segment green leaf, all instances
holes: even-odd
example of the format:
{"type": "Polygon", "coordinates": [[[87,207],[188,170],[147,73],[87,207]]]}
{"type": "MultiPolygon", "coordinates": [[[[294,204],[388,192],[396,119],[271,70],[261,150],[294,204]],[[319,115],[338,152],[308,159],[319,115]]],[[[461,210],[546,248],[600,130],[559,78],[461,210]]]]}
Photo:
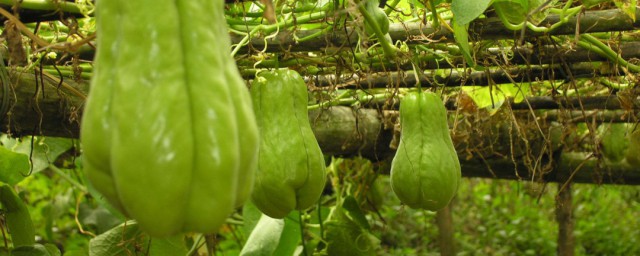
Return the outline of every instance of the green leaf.
{"type": "Polygon", "coordinates": [[[31,137],[26,137],[20,140],[16,139],[11,139],[5,136],[1,136],[0,143],[4,146],[0,146],[0,181],[13,185],[16,184],[25,178],[27,174],[40,172],[45,169],[63,153],[70,149],[73,144],[71,139],[50,137],[35,137],[32,143],[31,137]],[[31,157],[33,168],[31,168],[29,161],[29,155],[31,157]],[[33,144],[33,152],[31,149],[33,144]]]}
{"type": "Polygon", "coordinates": [[[493,114],[499,109],[508,97],[514,97],[514,103],[522,102],[530,93],[530,85],[521,85],[517,86],[512,84],[499,84],[501,85],[487,86],[465,86],[461,89],[470,96],[478,107],[479,108],[486,108],[493,114]]]}
{"type": "Polygon", "coordinates": [[[247,201],[244,205],[242,210],[243,216],[243,230],[245,234],[251,234],[252,231],[255,227],[260,219],[262,215],[262,213],[251,201],[247,201]]]}
{"type": "Polygon", "coordinates": [[[347,211],[346,212],[347,216],[351,218],[354,222],[358,224],[359,226],[368,230],[370,229],[370,226],[367,219],[365,215],[360,208],[358,203],[353,196],[346,196],[342,204],[343,209],[347,211]]]}
{"type": "Polygon", "coordinates": [[[4,147],[0,146],[0,182],[6,183],[12,185],[14,185],[24,179],[29,172],[30,168],[28,159],[27,155],[16,153],[4,147]]]}
{"type": "Polygon", "coordinates": [[[136,222],[126,222],[106,232],[91,239],[89,245],[89,256],[127,255],[127,253],[134,254],[136,245],[144,244],[132,238],[138,237],[142,233],[138,228],[136,222]]]}
{"type": "Polygon", "coordinates": [[[272,255],[293,255],[301,240],[300,224],[298,220],[299,211],[292,211],[284,220],[284,228],[282,232],[278,246],[272,255]]]}
{"type": "Polygon", "coordinates": [[[251,233],[240,253],[240,255],[251,256],[268,256],[273,255],[278,246],[280,238],[284,228],[284,220],[271,218],[263,214],[255,227],[251,233]]]}
{"type": "Polygon", "coordinates": [[[152,256],[175,255],[185,255],[187,252],[182,235],[164,238],[150,238],[138,229],[138,224],[134,221],[129,221],[118,226],[106,232],[91,239],[89,245],[89,256],[96,256],[129,255],[148,255],[152,256]],[[147,247],[149,251],[147,252],[147,247]]]}
{"type": "Polygon", "coordinates": [[[501,91],[496,88],[491,88],[488,86],[463,86],[462,90],[470,96],[476,104],[478,108],[482,108],[487,109],[493,114],[500,108],[506,99],[505,95],[501,91]]]}
{"type": "Polygon", "coordinates": [[[188,252],[184,242],[184,236],[180,235],[164,238],[154,238],[151,240],[151,244],[149,248],[149,254],[147,255],[154,256],[161,256],[165,255],[169,256],[176,255],[186,255],[188,252]]]}
{"type": "Polygon", "coordinates": [[[48,243],[44,245],[44,246],[48,252],[50,256],[60,256],[61,254],[60,250],[58,248],[55,244],[48,243]]]}
{"type": "Polygon", "coordinates": [[[0,189],[0,201],[4,210],[5,221],[10,233],[14,247],[29,246],[35,244],[35,232],[32,220],[27,207],[24,203],[21,198],[19,198],[11,186],[7,184],[1,184],[0,189]]]}
{"type": "Polygon", "coordinates": [[[637,0],[614,0],[615,5],[620,9],[635,22],[636,19],[635,14],[637,4],[637,0]]]}
{"type": "Polygon", "coordinates": [[[461,25],[456,22],[453,23],[454,35],[455,39],[462,53],[464,58],[469,66],[472,67],[476,67],[475,62],[472,56],[471,51],[469,46],[468,35],[468,30],[467,32],[468,25],[461,25]]]}
{"type": "Polygon", "coordinates": [[[59,157],[63,153],[69,150],[73,145],[72,139],[51,137],[34,137],[32,142],[31,137],[25,137],[19,140],[15,139],[3,139],[2,142],[6,147],[17,153],[21,153],[27,156],[31,156],[33,167],[33,173],[39,172],[45,169],[59,157]]]}
{"type": "Polygon", "coordinates": [[[408,2],[415,8],[422,8],[422,9],[426,8],[426,7],[423,2],[424,1],[416,0],[409,0],[408,2]]]}
{"type": "Polygon", "coordinates": [[[528,0],[500,0],[502,1],[497,1],[492,4],[495,10],[497,15],[507,20],[512,24],[517,24],[522,23],[525,19],[529,11],[529,4],[528,0]]]}
{"type": "Polygon", "coordinates": [[[52,249],[40,244],[33,244],[35,245],[25,246],[21,246],[14,249],[11,253],[12,256],[57,256],[61,254],[58,250],[55,254],[55,252],[52,254],[50,250],[52,249]]]}
{"type": "MultiPolygon", "coordinates": [[[[497,0],[492,4],[497,14],[507,20],[514,25],[524,22],[526,17],[529,13],[529,12],[533,11],[547,1],[545,0],[497,0]]],[[[551,8],[543,8],[543,10],[535,13],[532,13],[528,21],[535,25],[537,25],[545,19],[549,12],[551,8]]],[[[558,0],[553,0],[546,6],[553,6],[558,0]]]]}
{"type": "Polygon", "coordinates": [[[380,241],[365,229],[361,227],[347,216],[342,208],[343,207],[336,207],[333,212],[331,220],[327,221],[325,225],[326,230],[326,234],[325,238],[327,243],[326,253],[329,255],[347,255],[351,256],[368,255],[376,255],[376,251],[379,246],[380,241]]]}
{"type": "Polygon", "coordinates": [[[466,25],[468,24],[482,14],[489,6],[492,0],[453,0],[451,6],[451,10],[455,19],[455,22],[461,25],[466,25]]]}
{"type": "Polygon", "coordinates": [[[110,213],[106,208],[100,205],[94,208],[89,203],[83,202],[80,206],[78,216],[82,225],[90,226],[95,227],[98,234],[103,233],[116,226],[124,222],[119,218],[110,213]]]}

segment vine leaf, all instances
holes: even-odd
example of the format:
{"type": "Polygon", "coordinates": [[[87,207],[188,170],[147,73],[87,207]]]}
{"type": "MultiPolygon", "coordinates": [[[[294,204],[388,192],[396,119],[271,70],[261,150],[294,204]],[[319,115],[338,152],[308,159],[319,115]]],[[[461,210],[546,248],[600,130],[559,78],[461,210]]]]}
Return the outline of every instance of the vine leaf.
{"type": "Polygon", "coordinates": [[[253,236],[253,241],[248,240],[242,251],[245,255],[293,255],[300,241],[300,225],[297,220],[298,216],[298,211],[292,211],[288,216],[284,218],[283,227],[278,226],[282,224],[282,220],[276,221],[280,224],[269,226],[272,230],[268,232],[264,231],[265,228],[260,228],[260,225],[265,226],[268,222],[258,208],[249,201],[243,206],[243,218],[244,224],[243,229],[246,234],[250,234],[249,239],[253,236]],[[269,247],[262,250],[256,250],[256,246],[263,242],[270,242],[269,247]],[[258,230],[259,228],[263,231],[258,230]]]}
{"type": "Polygon", "coordinates": [[[34,244],[27,246],[22,246],[18,247],[11,251],[11,256],[58,256],[62,254],[57,247],[53,244],[44,244],[46,245],[38,244],[34,244]]]}
{"type": "Polygon", "coordinates": [[[171,237],[151,239],[141,231],[135,221],[129,221],[91,239],[89,245],[89,255],[93,256],[122,255],[187,255],[187,250],[183,241],[183,236],[181,235],[171,237]]]}
{"type": "Polygon", "coordinates": [[[454,37],[456,41],[465,60],[470,67],[475,67],[476,64],[472,56],[469,44],[467,27],[468,29],[468,24],[464,25],[460,25],[458,22],[453,22],[454,37]]]}
{"type": "MultiPolygon", "coordinates": [[[[536,9],[540,6],[545,3],[545,0],[496,0],[492,5],[498,15],[502,17],[506,20],[513,24],[518,24],[524,22],[530,12],[536,9]]],[[[528,21],[529,22],[535,25],[537,25],[545,19],[549,12],[550,8],[544,8],[544,10],[531,14],[528,21]]],[[[553,1],[546,6],[551,6],[558,1],[553,1]]]]}
{"type": "Polygon", "coordinates": [[[0,151],[0,158],[4,163],[5,158],[11,159],[14,158],[13,162],[16,166],[8,165],[12,168],[12,173],[6,169],[1,169],[0,176],[0,180],[13,185],[23,179],[27,174],[40,172],[45,169],[57,159],[61,155],[73,146],[72,139],[51,137],[34,137],[32,142],[32,137],[25,137],[21,140],[13,139],[4,136],[0,138],[0,143],[7,150],[0,151]],[[20,179],[4,180],[6,176],[14,177],[17,175],[22,177],[20,179]],[[25,164],[17,161],[25,161],[21,159],[26,159],[26,170],[23,165],[25,164]],[[31,166],[29,166],[29,158],[31,158],[31,166]]]}
{"type": "Polygon", "coordinates": [[[15,185],[25,178],[25,176],[29,171],[30,167],[29,166],[28,156],[23,154],[14,152],[4,147],[0,146],[0,182],[7,183],[11,185],[15,185]]]}
{"type": "Polygon", "coordinates": [[[514,99],[514,103],[518,103],[523,101],[530,91],[530,87],[526,86],[516,86],[512,84],[501,84],[492,86],[492,88],[487,86],[463,86],[462,90],[472,98],[478,108],[483,108],[488,110],[490,114],[495,114],[502,105],[508,98],[513,97],[514,99]]]}
{"type": "Polygon", "coordinates": [[[12,242],[15,247],[26,246],[33,246],[35,243],[35,232],[34,227],[28,208],[24,202],[16,193],[10,185],[6,184],[0,184],[0,202],[2,205],[4,212],[4,218],[9,231],[11,234],[12,242]]]}
{"type": "Polygon", "coordinates": [[[461,25],[466,25],[468,24],[482,14],[489,6],[492,0],[453,0],[451,6],[451,10],[456,22],[461,25]]]}
{"type": "Polygon", "coordinates": [[[380,240],[369,232],[370,227],[364,214],[359,207],[357,202],[353,196],[348,196],[343,199],[341,203],[332,210],[330,217],[325,223],[325,236],[327,244],[326,251],[328,255],[350,255],[354,256],[361,255],[374,255],[377,249],[380,245],[380,240]]]}
{"type": "Polygon", "coordinates": [[[637,4],[637,0],[614,0],[615,5],[626,14],[635,22],[636,18],[635,13],[637,4]]]}
{"type": "Polygon", "coordinates": [[[262,214],[258,222],[246,242],[239,255],[246,256],[253,255],[257,256],[266,255],[273,255],[280,241],[281,235],[284,229],[284,219],[275,219],[263,214],[262,214]]]}

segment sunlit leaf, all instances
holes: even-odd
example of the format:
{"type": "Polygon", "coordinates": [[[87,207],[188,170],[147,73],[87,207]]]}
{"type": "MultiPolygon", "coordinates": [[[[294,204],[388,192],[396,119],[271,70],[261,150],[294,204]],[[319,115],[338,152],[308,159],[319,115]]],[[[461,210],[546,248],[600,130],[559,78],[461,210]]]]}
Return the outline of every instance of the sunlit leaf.
{"type": "Polygon", "coordinates": [[[264,256],[273,255],[273,254],[278,246],[280,238],[284,228],[284,220],[280,219],[275,219],[263,214],[247,240],[247,241],[239,255],[246,256],[264,256]]]}
{"type": "Polygon", "coordinates": [[[620,9],[626,14],[635,22],[636,18],[635,14],[637,5],[637,0],[614,0],[615,5],[620,9]]]}

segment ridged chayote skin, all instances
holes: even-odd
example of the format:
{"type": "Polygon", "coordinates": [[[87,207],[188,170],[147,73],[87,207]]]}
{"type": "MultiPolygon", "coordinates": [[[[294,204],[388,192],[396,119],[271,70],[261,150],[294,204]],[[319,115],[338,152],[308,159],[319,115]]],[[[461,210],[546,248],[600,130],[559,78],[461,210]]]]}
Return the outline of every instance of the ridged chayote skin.
{"type": "Polygon", "coordinates": [[[254,204],[265,214],[273,218],[282,218],[295,209],[302,210],[310,207],[319,199],[325,184],[326,175],[323,155],[310,126],[307,109],[308,95],[306,86],[299,74],[291,70],[279,70],[271,72],[261,73],[253,82],[251,88],[251,95],[261,137],[260,144],[258,168],[253,191],[251,197],[254,204]]]}
{"type": "Polygon", "coordinates": [[[228,215],[249,196],[257,163],[258,132],[248,91],[229,52],[230,40],[224,16],[224,0],[175,1],[171,0],[110,1],[97,1],[96,14],[98,47],[90,94],[86,104],[81,129],[81,138],[84,154],[84,168],[91,183],[112,204],[126,215],[138,221],[140,227],[152,236],[165,236],[183,232],[213,233],[224,223],[228,215]]]}
{"type": "Polygon", "coordinates": [[[400,108],[401,137],[397,151],[392,163],[390,176],[392,189],[402,202],[410,207],[436,211],[446,206],[455,195],[461,179],[461,167],[449,133],[446,111],[438,95],[428,92],[415,92],[407,94],[401,101],[400,108]]]}

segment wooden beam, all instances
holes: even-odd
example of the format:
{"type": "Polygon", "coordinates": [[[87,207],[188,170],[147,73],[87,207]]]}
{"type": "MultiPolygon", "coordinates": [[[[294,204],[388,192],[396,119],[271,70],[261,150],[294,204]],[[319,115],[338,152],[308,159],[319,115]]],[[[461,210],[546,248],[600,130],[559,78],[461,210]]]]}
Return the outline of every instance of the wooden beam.
{"type": "MultiPolygon", "coordinates": [[[[253,49],[264,49],[268,43],[267,51],[281,51],[286,50],[291,52],[302,51],[321,51],[326,48],[352,46],[359,42],[357,32],[352,28],[345,28],[329,32],[327,34],[299,43],[294,38],[303,38],[321,32],[320,29],[288,31],[282,31],[265,39],[265,36],[257,36],[250,39],[249,43],[253,49]]],[[[545,34],[550,35],[575,35],[576,29],[580,33],[627,31],[635,30],[640,28],[640,19],[633,21],[624,13],[617,9],[610,10],[588,11],[578,17],[573,17],[566,23],[557,29],[545,34]]],[[[407,43],[454,42],[454,37],[451,31],[444,29],[436,29],[429,24],[425,25],[419,22],[414,23],[395,23],[390,25],[389,34],[393,41],[399,40],[404,41],[408,39],[407,43]]],[[[519,37],[520,31],[508,30],[497,17],[485,19],[478,19],[472,22],[469,27],[469,34],[478,39],[513,39],[519,37]]],[[[560,15],[549,15],[540,25],[544,25],[557,23],[560,19],[560,15]]],[[[528,39],[544,35],[544,33],[536,33],[528,30],[525,34],[528,39]]],[[[232,41],[236,43],[242,40],[243,36],[232,34],[232,41]]],[[[640,9],[636,9],[636,16],[640,16],[640,9]]],[[[246,53],[248,47],[242,47],[246,53]]]]}
{"type": "MultiPolygon", "coordinates": [[[[555,168],[550,167],[559,160],[558,168],[572,172],[571,182],[632,184],[640,184],[640,172],[625,163],[612,164],[600,159],[594,158],[583,152],[562,152],[568,146],[557,142],[548,144],[547,140],[552,140],[554,129],[560,133],[571,132],[571,128],[560,125],[555,125],[542,114],[534,118],[529,110],[490,114],[483,111],[475,113],[462,113],[457,122],[451,124],[453,137],[461,162],[464,177],[483,177],[542,181],[557,181],[555,168]],[[518,122],[516,127],[514,120],[518,122]]],[[[77,138],[79,134],[79,127],[84,99],[88,86],[87,82],[64,81],[61,85],[60,81],[46,75],[36,76],[32,73],[19,73],[11,72],[11,109],[8,115],[2,117],[1,123],[2,131],[13,136],[36,135],[77,138]],[[45,79],[37,87],[35,82],[36,77],[45,79]]],[[[348,107],[336,106],[332,108],[309,111],[310,119],[314,132],[325,155],[348,156],[360,155],[381,163],[388,163],[394,154],[394,140],[400,133],[394,128],[397,112],[372,109],[353,109],[348,107]]],[[[568,110],[558,110],[553,120],[563,123],[577,117],[563,112],[568,110]]],[[[626,114],[629,119],[628,112],[618,111],[621,116],[612,118],[623,120],[626,114]]],[[[608,113],[602,110],[594,110],[592,118],[597,118],[598,111],[608,113]]],[[[453,116],[456,112],[449,112],[453,116]]]]}

